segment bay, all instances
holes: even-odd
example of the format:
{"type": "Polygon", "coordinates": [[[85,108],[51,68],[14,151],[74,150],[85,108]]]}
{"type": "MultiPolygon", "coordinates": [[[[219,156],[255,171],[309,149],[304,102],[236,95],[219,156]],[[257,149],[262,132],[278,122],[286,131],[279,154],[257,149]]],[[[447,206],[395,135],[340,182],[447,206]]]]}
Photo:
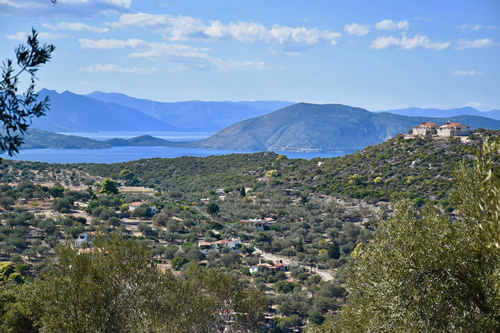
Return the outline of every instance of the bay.
{"type": "Polygon", "coordinates": [[[148,135],[162,139],[175,142],[182,141],[194,141],[204,139],[216,133],[212,132],[187,132],[165,131],[98,131],[94,132],[58,132],[58,134],[80,136],[102,141],[113,138],[128,139],[139,136],[148,135]]]}
{"type": "MultiPolygon", "coordinates": [[[[19,154],[11,157],[6,153],[0,154],[0,158],[4,159],[47,162],[50,163],[103,163],[107,164],[125,162],[135,160],[151,158],[173,158],[185,156],[202,157],[214,155],[220,155],[248,153],[256,153],[260,151],[238,150],[212,149],[204,148],[188,148],[152,146],[130,146],[126,147],[115,147],[104,149],[21,149],[19,154]]],[[[128,139],[134,137],[145,135],[149,135],[171,141],[190,141],[199,140],[208,137],[215,133],[201,132],[147,132],[113,131],[101,132],[82,132],[60,133],[60,134],[81,136],[102,141],[113,138],[119,138],[128,139]]],[[[342,156],[349,152],[288,152],[276,151],[276,153],[285,155],[289,158],[293,158],[310,159],[318,157],[325,158],[342,156]]]]}
{"type": "MultiPolygon", "coordinates": [[[[20,153],[11,158],[5,153],[0,155],[0,158],[5,159],[32,161],[38,161],[52,163],[104,163],[109,164],[156,157],[165,158],[172,158],[184,156],[204,157],[214,155],[224,155],[236,153],[255,153],[259,151],[224,150],[220,149],[188,148],[160,147],[143,147],[132,146],[128,147],[116,147],[105,149],[31,149],[21,150],[20,153]]],[[[276,153],[285,155],[290,158],[294,158],[311,159],[317,157],[325,158],[343,156],[346,152],[276,152],[276,153]]]]}

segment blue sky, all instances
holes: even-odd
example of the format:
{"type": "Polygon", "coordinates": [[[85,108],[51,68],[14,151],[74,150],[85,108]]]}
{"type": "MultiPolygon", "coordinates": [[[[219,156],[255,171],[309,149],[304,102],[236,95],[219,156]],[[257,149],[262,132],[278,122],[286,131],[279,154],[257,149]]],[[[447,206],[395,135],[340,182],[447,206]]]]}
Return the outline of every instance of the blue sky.
{"type": "Polygon", "coordinates": [[[47,0],[0,0],[0,58],[13,57],[13,48],[25,39],[32,26],[38,30],[42,41],[57,45],[53,60],[39,72],[38,87],[85,94],[93,91],[120,92],[134,97],[165,101],[204,100],[208,101],[273,100],[319,103],[339,103],[375,110],[401,108],[414,106],[446,108],[469,106],[482,110],[500,109],[500,1],[421,0],[376,1],[296,0],[189,0],[176,1],[122,0],[59,0],[55,7],[47,0]]]}

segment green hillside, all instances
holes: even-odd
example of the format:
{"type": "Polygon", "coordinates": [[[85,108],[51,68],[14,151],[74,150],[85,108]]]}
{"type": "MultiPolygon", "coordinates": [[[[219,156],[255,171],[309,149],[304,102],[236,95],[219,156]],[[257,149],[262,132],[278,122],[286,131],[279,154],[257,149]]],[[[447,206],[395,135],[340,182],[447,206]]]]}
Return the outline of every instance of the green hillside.
{"type": "Polygon", "coordinates": [[[111,148],[110,144],[100,141],[83,137],[71,135],[64,135],[50,132],[33,128],[30,128],[24,137],[24,143],[21,147],[21,149],[40,149],[44,148],[65,149],[94,149],[111,148]]]}
{"type": "Polygon", "coordinates": [[[117,146],[171,146],[175,144],[172,142],[158,138],[148,135],[141,136],[128,139],[112,138],[114,139],[105,140],[104,142],[114,147],[117,146]]]}
{"type": "Polygon", "coordinates": [[[378,145],[370,146],[361,151],[335,158],[317,158],[309,161],[302,159],[289,159],[284,156],[273,153],[237,154],[201,158],[195,157],[185,157],[170,159],[158,158],[106,165],[92,164],[81,166],[88,172],[102,176],[117,178],[121,170],[128,169],[135,173],[138,184],[150,187],[157,187],[163,190],[182,189],[183,193],[208,191],[217,188],[235,188],[240,186],[255,187],[269,186],[283,189],[288,188],[309,192],[340,194],[348,197],[364,199],[369,202],[387,201],[396,194],[406,196],[416,200],[429,196],[442,202],[446,206],[447,191],[453,186],[453,172],[461,161],[470,159],[471,152],[481,140],[481,135],[498,135],[498,131],[487,131],[482,134],[475,135],[469,143],[462,143],[456,138],[433,139],[427,138],[405,139],[403,134],[378,145]],[[277,174],[265,182],[259,180],[270,170],[277,170],[277,174]]]}
{"type": "Polygon", "coordinates": [[[446,118],[409,117],[386,113],[373,113],[362,109],[338,104],[322,105],[299,103],[263,116],[246,120],[228,127],[209,138],[196,142],[197,146],[208,148],[241,149],[284,151],[340,151],[361,149],[367,146],[380,143],[400,133],[405,133],[413,127],[424,121],[431,121],[444,124],[447,120],[465,123],[472,128],[479,128],[500,129],[500,121],[474,116],[461,116],[446,118]]]}

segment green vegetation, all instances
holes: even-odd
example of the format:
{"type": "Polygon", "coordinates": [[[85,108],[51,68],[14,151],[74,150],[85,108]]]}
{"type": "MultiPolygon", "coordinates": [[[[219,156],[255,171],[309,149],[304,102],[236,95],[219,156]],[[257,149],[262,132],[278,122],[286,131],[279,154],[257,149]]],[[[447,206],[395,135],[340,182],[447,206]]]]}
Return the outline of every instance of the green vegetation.
{"type": "Polygon", "coordinates": [[[474,129],[479,128],[500,129],[500,121],[483,117],[471,116],[458,116],[446,118],[412,117],[398,115],[385,112],[375,113],[362,109],[338,104],[322,105],[302,103],[298,103],[265,115],[241,121],[225,128],[209,138],[194,142],[192,146],[213,148],[285,151],[346,151],[360,149],[383,142],[388,138],[395,136],[399,133],[407,133],[412,127],[425,121],[431,121],[442,124],[448,120],[466,124],[474,129]]]}
{"type": "Polygon", "coordinates": [[[43,116],[48,110],[49,98],[38,101],[38,95],[35,91],[36,72],[40,69],[40,66],[51,60],[51,54],[56,49],[54,45],[40,45],[37,38],[39,34],[32,28],[32,33],[27,39],[27,45],[19,45],[15,50],[19,71],[15,73],[12,60],[8,59],[3,63],[2,70],[2,78],[0,82],[0,121],[2,125],[2,131],[0,131],[0,151],[8,151],[10,156],[17,152],[19,147],[23,142],[22,137],[29,127],[33,118],[43,116]],[[30,78],[30,83],[25,93],[21,95],[18,90],[19,76],[24,72],[28,73],[30,78]]]}
{"type": "Polygon", "coordinates": [[[43,148],[66,149],[93,149],[112,148],[111,144],[104,142],[83,137],[71,135],[65,135],[53,133],[37,129],[31,128],[26,133],[24,137],[24,143],[22,147],[24,149],[38,149],[43,148]]]}
{"type": "MultiPolygon", "coordinates": [[[[257,298],[262,291],[274,312],[265,307],[267,328],[284,331],[303,327],[308,321],[324,329],[341,328],[348,313],[349,305],[337,316],[349,296],[352,303],[362,289],[362,285],[378,278],[382,286],[388,275],[396,283],[413,282],[408,288],[424,303],[434,294],[433,286],[425,277],[438,279],[425,267],[429,262],[437,264],[454,263],[446,278],[439,275],[449,286],[441,295],[450,295],[457,290],[453,303],[469,291],[453,281],[454,272],[464,271],[480,299],[484,289],[482,283],[494,285],[494,272],[488,276],[472,273],[477,267],[490,268],[493,260],[486,259],[487,251],[498,251],[498,148],[487,144],[490,158],[478,159],[480,167],[468,174],[475,158],[472,152],[488,137],[498,134],[486,130],[466,144],[453,140],[404,139],[400,136],[351,155],[331,159],[293,160],[273,153],[239,154],[201,158],[152,159],[108,165],[92,164],[63,165],[32,162],[5,161],[1,165],[0,208],[0,261],[9,262],[5,282],[10,288],[2,289],[0,314],[11,327],[22,327],[13,314],[19,312],[24,324],[49,326],[49,319],[43,319],[39,295],[44,295],[50,275],[56,277],[58,257],[77,250],[57,248],[65,240],[71,244],[82,232],[104,240],[119,237],[124,247],[130,241],[147,250],[150,266],[176,283],[195,268],[204,274],[212,270],[236,278],[244,288],[253,287],[257,298]],[[464,236],[460,221],[471,215],[483,231],[481,238],[484,263],[473,262],[479,257],[469,241],[453,242],[455,236],[464,236]],[[366,259],[358,289],[349,284],[349,275],[366,259]],[[390,236],[379,247],[378,257],[369,255],[383,233],[390,236]],[[451,195],[451,188],[458,182],[467,189],[461,196],[451,195]],[[288,263],[288,271],[282,271],[276,260],[266,260],[270,254],[288,263]],[[385,261],[407,273],[399,275],[385,268],[385,261]],[[468,252],[462,267],[454,252],[468,252]],[[404,203],[404,209],[390,204],[388,199],[404,203]],[[403,225],[397,223],[402,215],[409,220],[403,225]],[[142,185],[147,187],[121,187],[118,192],[119,184],[124,185],[142,185]],[[411,264],[424,269],[413,274],[411,264]],[[237,239],[240,244],[229,246],[229,240],[237,239]],[[391,246],[396,251],[386,252],[383,246],[391,246]],[[30,287],[13,287],[22,282],[30,287]],[[420,290],[427,285],[428,294],[420,290]],[[265,177],[271,169],[274,175],[265,177]]],[[[371,325],[366,318],[374,318],[372,323],[386,321],[382,310],[348,320],[355,325],[371,325]]],[[[84,242],[79,250],[91,257],[105,255],[97,239],[94,244],[84,242]]],[[[153,310],[144,312],[148,319],[146,330],[167,330],[156,322],[158,314],[153,310]]],[[[377,304],[389,304],[391,294],[383,294],[387,299],[376,296],[377,304]]],[[[81,278],[83,287],[97,282],[81,278]]],[[[170,296],[160,290],[159,295],[168,301],[170,296]]],[[[97,294],[96,299],[107,293],[103,290],[97,294]]],[[[140,305],[125,303],[124,308],[140,305]]],[[[92,266],[98,273],[101,266],[92,266]]],[[[394,295],[402,291],[395,287],[394,295]]],[[[134,325],[125,320],[122,325],[134,325]]]]}
{"type": "Polygon", "coordinates": [[[115,182],[108,178],[105,178],[102,183],[99,193],[110,194],[117,194],[118,192],[118,188],[115,182]]]}
{"type": "Polygon", "coordinates": [[[451,220],[429,201],[423,208],[418,208],[406,199],[395,204],[395,215],[387,220],[380,223],[376,238],[357,252],[352,265],[348,287],[350,294],[348,304],[344,307],[336,324],[329,323],[324,329],[312,327],[311,331],[360,332],[373,331],[440,332],[444,331],[465,332],[494,332],[500,325],[500,269],[498,201],[500,170],[498,155],[500,151],[500,141],[497,137],[496,141],[487,141],[477,156],[476,169],[462,164],[457,173],[458,181],[453,193],[453,200],[458,214],[451,220]]]}
{"type": "Polygon", "coordinates": [[[131,331],[166,332],[205,332],[222,331],[226,326],[248,331],[256,329],[262,321],[267,302],[263,294],[251,287],[246,287],[234,276],[215,269],[202,269],[197,265],[190,265],[183,276],[177,277],[168,272],[162,273],[157,267],[149,249],[142,243],[114,235],[94,237],[95,248],[88,252],[81,252],[69,246],[60,247],[57,251],[58,260],[42,278],[27,284],[15,286],[1,286],[0,311],[0,329],[4,332],[16,331],[115,332],[131,331]]]}

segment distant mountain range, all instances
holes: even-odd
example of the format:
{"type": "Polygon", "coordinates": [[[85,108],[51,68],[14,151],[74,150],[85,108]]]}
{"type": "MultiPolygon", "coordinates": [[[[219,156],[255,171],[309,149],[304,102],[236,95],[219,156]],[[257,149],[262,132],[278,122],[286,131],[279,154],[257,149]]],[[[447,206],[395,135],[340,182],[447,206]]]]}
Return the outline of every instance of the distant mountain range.
{"type": "Polygon", "coordinates": [[[406,133],[415,126],[425,121],[430,121],[442,124],[448,121],[464,123],[472,128],[500,129],[500,121],[483,117],[466,115],[442,118],[424,117],[413,117],[398,115],[386,112],[376,113],[359,108],[336,104],[322,105],[298,103],[268,114],[242,121],[227,127],[207,139],[190,142],[173,142],[146,135],[129,139],[120,139],[116,138],[103,141],[99,141],[75,136],[68,136],[32,129],[28,131],[23,148],[108,148],[112,146],[157,146],[213,148],[237,150],[276,151],[343,151],[361,149],[369,145],[378,144],[400,133],[406,133]]]}
{"type": "MultiPolygon", "coordinates": [[[[191,101],[167,103],[135,98],[123,94],[96,92],[86,95],[80,95],[67,91],[61,93],[51,90],[41,89],[39,98],[50,97],[51,110],[43,117],[34,119],[33,127],[53,132],[112,131],[170,131],[189,132],[194,131],[214,133],[243,120],[262,116],[292,105],[292,102],[280,101],[213,102],[191,101]]],[[[435,117],[447,118],[462,115],[475,115],[500,120],[500,110],[495,110],[488,112],[480,112],[470,107],[447,110],[411,108],[405,109],[384,111],[390,113],[408,116],[435,117]]]]}
{"type": "Polygon", "coordinates": [[[92,98],[76,94],[66,91],[60,94],[54,91],[44,89],[39,92],[39,98],[50,97],[50,111],[44,116],[33,120],[33,127],[44,130],[54,132],[104,131],[119,131],[123,130],[136,131],[179,131],[180,129],[156,119],[130,107],[126,107],[113,103],[105,103],[92,98]]]}
{"type": "Polygon", "coordinates": [[[377,111],[380,112],[387,112],[407,116],[437,117],[450,117],[462,115],[472,115],[490,118],[496,120],[500,120],[500,110],[494,110],[482,112],[475,109],[471,107],[463,107],[461,108],[457,108],[445,110],[430,108],[423,109],[421,108],[413,108],[399,109],[383,111],[377,111]]]}
{"type": "Polygon", "coordinates": [[[24,144],[20,147],[23,149],[41,149],[45,148],[64,149],[99,149],[124,146],[152,146],[179,147],[186,146],[186,143],[182,142],[172,142],[159,138],[153,137],[149,135],[145,135],[128,139],[115,138],[102,141],[74,135],[65,135],[32,128],[31,127],[23,138],[24,144]]]}
{"type": "Polygon", "coordinates": [[[112,148],[111,144],[105,142],[79,136],[59,134],[33,128],[29,128],[23,138],[24,142],[20,149],[41,149],[45,148],[64,149],[95,149],[112,148]]]}
{"type": "Polygon", "coordinates": [[[263,115],[293,104],[292,102],[276,101],[254,101],[232,102],[215,102],[195,101],[173,102],[160,102],[143,99],[134,98],[123,94],[113,93],[93,92],[87,96],[103,102],[114,103],[126,107],[132,108],[161,121],[186,131],[215,132],[220,130],[239,121],[263,115]]]}
{"type": "Polygon", "coordinates": [[[481,127],[491,129],[500,129],[500,121],[478,116],[458,116],[442,118],[422,117],[411,117],[393,114],[388,112],[376,113],[359,108],[336,104],[322,105],[299,103],[263,116],[242,121],[226,128],[212,136],[206,139],[196,142],[197,146],[208,148],[289,151],[331,151],[360,149],[370,145],[378,144],[400,133],[406,133],[415,126],[425,121],[430,121],[442,124],[448,120],[463,123],[474,129],[481,127]]]}
{"type": "Polygon", "coordinates": [[[45,116],[33,120],[33,127],[52,132],[112,131],[141,131],[216,132],[239,121],[246,119],[263,115],[292,104],[291,102],[268,101],[244,102],[209,102],[193,101],[170,103],[166,103],[134,98],[122,94],[97,92],[87,95],[80,95],[67,91],[61,93],[51,90],[42,89],[39,93],[39,98],[50,97],[50,111],[45,116]]]}

